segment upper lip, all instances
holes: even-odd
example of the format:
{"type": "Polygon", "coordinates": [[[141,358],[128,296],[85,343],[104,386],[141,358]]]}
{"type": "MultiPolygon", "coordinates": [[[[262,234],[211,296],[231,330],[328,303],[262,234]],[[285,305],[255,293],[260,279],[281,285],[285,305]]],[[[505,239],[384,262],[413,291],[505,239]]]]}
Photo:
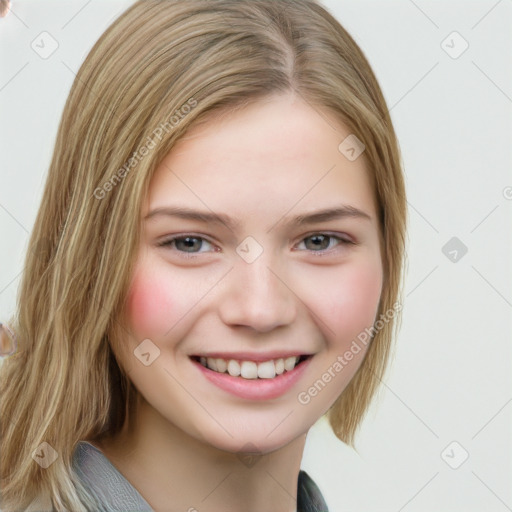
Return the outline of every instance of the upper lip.
{"type": "Polygon", "coordinates": [[[258,361],[260,362],[278,359],[285,359],[289,357],[310,356],[311,354],[299,351],[292,351],[280,351],[258,352],[257,353],[251,352],[216,352],[196,354],[191,355],[191,357],[219,358],[227,360],[235,360],[258,361]]]}

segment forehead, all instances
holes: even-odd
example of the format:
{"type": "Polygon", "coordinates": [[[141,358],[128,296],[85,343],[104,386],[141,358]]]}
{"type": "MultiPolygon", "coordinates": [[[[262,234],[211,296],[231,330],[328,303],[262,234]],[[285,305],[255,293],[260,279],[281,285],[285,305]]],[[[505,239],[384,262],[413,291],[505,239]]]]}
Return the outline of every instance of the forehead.
{"type": "Polygon", "coordinates": [[[148,200],[143,213],[147,213],[150,209],[165,206],[172,202],[221,211],[228,209],[235,215],[279,215],[292,208],[311,209],[322,203],[343,203],[366,210],[375,216],[372,185],[363,155],[352,162],[339,150],[339,145],[351,133],[331,112],[311,106],[294,95],[270,97],[227,115],[213,117],[200,125],[194,126],[181,138],[160,164],[150,184],[148,200]]]}

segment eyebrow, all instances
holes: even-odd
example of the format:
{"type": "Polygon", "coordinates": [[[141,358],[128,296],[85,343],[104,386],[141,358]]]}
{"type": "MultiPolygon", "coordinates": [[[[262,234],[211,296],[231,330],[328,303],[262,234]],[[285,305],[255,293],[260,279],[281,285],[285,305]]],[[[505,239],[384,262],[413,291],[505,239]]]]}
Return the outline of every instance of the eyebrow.
{"type": "MultiPolygon", "coordinates": [[[[175,217],[186,220],[199,221],[205,223],[222,224],[228,227],[231,231],[235,231],[241,226],[241,222],[224,214],[202,211],[191,209],[187,207],[172,206],[154,208],[145,216],[144,220],[147,221],[158,216],[166,216],[175,217]]],[[[347,205],[325,209],[310,213],[299,214],[285,222],[292,227],[299,227],[304,225],[317,223],[346,218],[355,218],[372,221],[372,217],[367,213],[355,207],[347,205]]],[[[276,223],[280,223],[282,219],[276,223]]]]}

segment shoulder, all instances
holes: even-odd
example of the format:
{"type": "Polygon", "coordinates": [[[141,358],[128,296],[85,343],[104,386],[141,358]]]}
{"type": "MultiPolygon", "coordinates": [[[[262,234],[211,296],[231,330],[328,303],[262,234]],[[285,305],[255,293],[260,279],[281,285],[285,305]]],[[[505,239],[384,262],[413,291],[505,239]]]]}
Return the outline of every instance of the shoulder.
{"type": "Polygon", "coordinates": [[[124,476],[111,462],[99,448],[87,441],[79,441],[75,449],[73,460],[73,469],[81,484],[98,504],[100,510],[119,511],[136,510],[140,512],[152,512],[151,508],[139,493],[124,476]]]}
{"type": "Polygon", "coordinates": [[[298,482],[297,503],[297,512],[328,512],[328,507],[319,488],[311,477],[304,470],[300,470],[298,482]]]}

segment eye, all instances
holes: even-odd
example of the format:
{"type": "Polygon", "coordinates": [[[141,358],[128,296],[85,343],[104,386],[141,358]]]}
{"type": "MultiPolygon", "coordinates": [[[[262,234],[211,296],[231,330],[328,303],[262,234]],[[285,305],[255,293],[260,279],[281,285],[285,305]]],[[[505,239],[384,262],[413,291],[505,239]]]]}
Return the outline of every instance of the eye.
{"type": "Polygon", "coordinates": [[[205,239],[201,237],[197,236],[192,236],[189,235],[185,236],[178,236],[166,239],[157,245],[176,249],[178,252],[189,253],[193,254],[196,253],[208,252],[208,250],[198,250],[203,248],[205,244],[213,245],[205,239]]]}
{"type": "MultiPolygon", "coordinates": [[[[183,235],[181,236],[174,236],[166,239],[159,243],[158,246],[168,248],[176,251],[186,257],[192,257],[197,254],[211,252],[216,250],[212,243],[202,237],[193,235],[183,235]]],[[[298,246],[299,249],[321,254],[328,252],[335,247],[341,245],[356,244],[352,241],[335,235],[324,233],[315,233],[304,238],[298,246]]]]}
{"type": "Polygon", "coordinates": [[[298,246],[300,249],[303,244],[307,250],[314,252],[324,252],[331,249],[336,246],[340,245],[349,244],[355,244],[352,241],[341,237],[330,234],[324,233],[315,233],[303,239],[303,240],[298,246]]]}

